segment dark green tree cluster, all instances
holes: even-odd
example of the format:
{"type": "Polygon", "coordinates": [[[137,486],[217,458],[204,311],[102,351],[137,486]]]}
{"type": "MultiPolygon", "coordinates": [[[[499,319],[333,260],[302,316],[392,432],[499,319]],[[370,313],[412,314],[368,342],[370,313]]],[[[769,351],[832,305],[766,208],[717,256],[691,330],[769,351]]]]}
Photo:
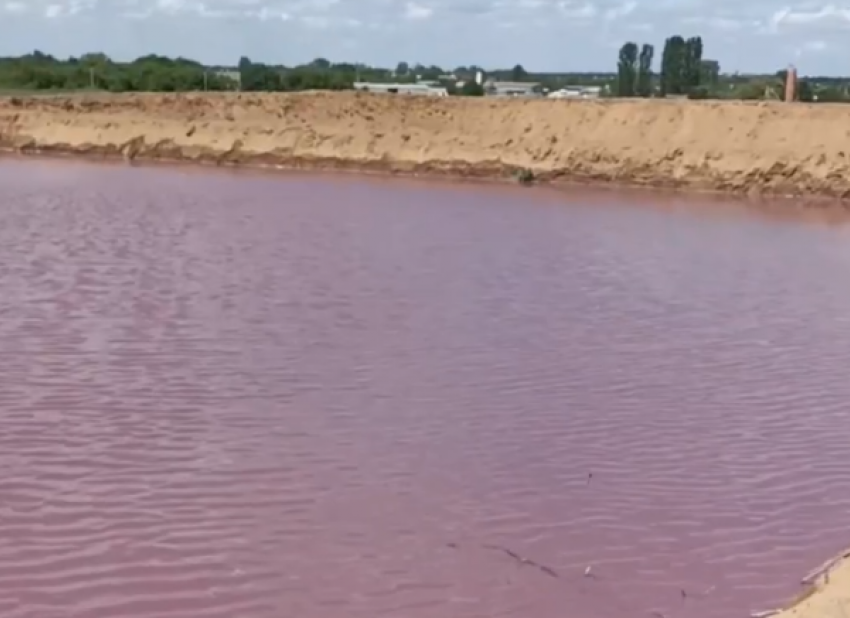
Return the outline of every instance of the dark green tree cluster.
{"type": "Polygon", "coordinates": [[[238,63],[239,83],[242,91],[289,91],[312,90],[343,90],[352,88],[357,78],[358,66],[345,64],[333,65],[328,60],[319,58],[307,65],[290,68],[270,66],[262,63],[255,63],[243,56],[238,63]]]}
{"type": "Polygon", "coordinates": [[[627,42],[621,48],[619,52],[619,59],[617,67],[617,82],[616,95],[622,97],[632,97],[636,95],[637,73],[637,65],[638,47],[636,43],[632,42],[627,42]]]}
{"type": "MultiPolygon", "coordinates": [[[[426,80],[442,83],[452,94],[478,96],[483,94],[483,88],[473,80],[479,67],[458,67],[452,76],[438,66],[411,65],[401,61],[394,70],[351,63],[335,63],[323,58],[318,58],[309,63],[291,67],[254,62],[246,57],[241,58],[235,67],[206,66],[192,60],[149,55],[130,62],[118,62],[101,53],[87,54],[78,58],[59,59],[39,51],[19,57],[0,58],[0,91],[61,90],[101,90],[117,92],[137,91],[170,92],[231,90],[258,91],[340,90],[352,88],[356,82],[412,82],[426,80]],[[461,87],[456,87],[459,81],[465,82],[461,87]]],[[[519,64],[512,72],[526,78],[526,72],[519,64]]]]}
{"type": "Polygon", "coordinates": [[[315,89],[330,89],[335,90],[351,88],[355,80],[385,82],[395,78],[390,70],[344,63],[334,64],[318,58],[309,64],[292,67],[265,65],[243,57],[236,68],[206,66],[192,60],[151,55],[142,57],[130,62],[117,62],[101,53],[86,54],[78,58],[58,59],[50,55],[36,51],[20,57],[0,58],[0,90],[84,90],[173,92],[211,90],[288,91],[315,89]]]}
{"type": "Polygon", "coordinates": [[[701,62],[701,84],[708,87],[716,88],[719,82],[720,76],[720,66],[717,60],[703,59],[701,62]]]}
{"type": "Polygon", "coordinates": [[[652,66],[654,54],[654,48],[652,45],[644,44],[641,49],[640,55],[638,61],[637,95],[641,97],[650,97],[652,94],[652,66]]]}
{"type": "Polygon", "coordinates": [[[701,37],[697,36],[686,39],[679,35],[675,35],[666,39],[662,55],[660,82],[660,92],[662,96],[671,95],[686,95],[697,92],[703,80],[703,65],[702,61],[703,45],[701,37]]]}
{"type": "Polygon", "coordinates": [[[469,79],[464,82],[460,89],[456,91],[450,88],[449,90],[450,94],[457,94],[463,96],[473,96],[475,97],[484,96],[485,92],[483,86],[479,84],[473,79],[469,79]]]}
{"type": "Polygon", "coordinates": [[[652,65],[654,53],[653,45],[643,44],[639,51],[637,43],[627,42],[620,49],[615,93],[620,97],[649,97],[652,93],[652,65]]]}
{"type": "Polygon", "coordinates": [[[159,91],[164,92],[198,90],[220,90],[235,89],[236,82],[217,72],[209,70],[199,63],[181,58],[173,59],[152,55],[146,56],[129,63],[115,63],[103,54],[95,53],[65,60],[60,60],[37,51],[25,56],[13,58],[0,58],[0,88],[7,90],[70,90],[93,89],[115,91],[159,91]]]}

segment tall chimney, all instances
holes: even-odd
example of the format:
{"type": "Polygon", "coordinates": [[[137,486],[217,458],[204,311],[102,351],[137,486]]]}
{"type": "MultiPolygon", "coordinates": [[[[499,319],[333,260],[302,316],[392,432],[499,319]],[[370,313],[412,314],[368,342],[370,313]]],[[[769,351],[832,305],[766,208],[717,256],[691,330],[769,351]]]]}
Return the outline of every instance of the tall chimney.
{"type": "Polygon", "coordinates": [[[789,65],[786,76],[785,91],[785,95],[784,100],[787,102],[792,102],[796,100],[797,84],[797,70],[793,65],[789,65]]]}

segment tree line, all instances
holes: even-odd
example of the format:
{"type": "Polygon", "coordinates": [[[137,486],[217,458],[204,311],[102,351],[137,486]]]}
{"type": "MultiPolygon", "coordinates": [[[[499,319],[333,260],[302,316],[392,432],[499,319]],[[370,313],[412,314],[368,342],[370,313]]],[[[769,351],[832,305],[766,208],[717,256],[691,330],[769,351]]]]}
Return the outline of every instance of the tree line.
{"type": "MultiPolygon", "coordinates": [[[[272,65],[241,58],[235,67],[208,66],[190,59],[148,55],[129,62],[116,62],[103,53],[92,53],[66,59],[60,59],[38,51],[23,56],[0,58],[0,90],[11,91],[50,90],[96,90],[116,92],[168,92],[241,90],[254,91],[344,90],[353,88],[356,81],[385,83],[390,82],[412,83],[420,79],[440,80],[447,77],[446,72],[435,66],[410,65],[401,62],[394,70],[351,63],[336,63],[320,58],[306,64],[294,66],[272,65]]],[[[458,88],[456,79],[451,83],[446,83],[451,94],[477,95],[482,93],[479,84],[465,84],[458,88]]],[[[472,78],[475,67],[469,67],[464,75],[472,78]]]]}
{"type": "MultiPolygon", "coordinates": [[[[291,66],[268,64],[243,57],[233,66],[209,66],[190,59],[147,55],[128,62],[117,62],[101,52],[62,59],[37,51],[23,56],[0,58],[0,91],[70,91],[91,90],[117,92],[170,92],[239,90],[284,92],[310,90],[346,90],[354,88],[355,82],[392,83],[413,83],[424,80],[446,88],[450,95],[483,96],[484,90],[476,80],[478,73],[497,80],[532,81],[536,78],[519,65],[508,69],[487,71],[476,65],[462,66],[447,70],[437,66],[400,62],[392,69],[318,58],[306,64],[291,66]]],[[[549,81],[580,81],[588,79],[580,75],[554,78],[549,81]]]]}
{"type": "MultiPolygon", "coordinates": [[[[318,58],[306,64],[291,66],[266,64],[243,58],[234,66],[208,66],[190,59],[147,55],[128,62],[118,62],[99,52],[61,60],[38,51],[23,56],[0,58],[0,91],[95,90],[118,92],[166,92],[242,90],[255,91],[342,90],[353,88],[355,82],[414,82],[426,80],[442,85],[450,94],[481,96],[484,91],[474,78],[479,73],[498,81],[535,82],[543,92],[573,85],[602,86],[602,96],[686,96],[692,98],[780,99],[784,92],[784,72],[759,76],[720,75],[718,62],[703,58],[703,41],[699,36],[687,38],[678,35],[667,38],[661,55],[660,72],[652,70],[656,55],[652,45],[627,42],[620,50],[616,73],[534,73],[517,64],[511,68],[486,71],[478,66],[462,66],[449,70],[436,66],[400,62],[392,69],[318,58]]],[[[849,81],[844,78],[810,77],[798,80],[797,98],[802,101],[850,102],[849,81]]]]}
{"type": "Polygon", "coordinates": [[[652,67],[654,56],[653,45],[643,44],[640,48],[636,42],[627,42],[620,48],[615,91],[616,96],[625,97],[638,97],[686,95],[695,98],[702,98],[703,90],[707,85],[716,83],[719,73],[719,66],[717,62],[703,59],[703,43],[701,37],[696,36],[686,39],[678,34],[665,39],[659,75],[655,76],[652,67]]]}
{"type": "MultiPolygon", "coordinates": [[[[657,73],[653,71],[654,50],[652,45],[629,42],[624,43],[619,51],[616,76],[611,91],[615,97],[650,97],[683,96],[694,99],[780,100],[784,98],[787,71],[782,70],[770,75],[721,75],[718,61],[703,58],[704,48],[702,38],[697,36],[686,38],[678,34],[666,38],[661,56],[660,69],[657,73]]],[[[845,78],[816,77],[798,78],[795,100],[807,102],[850,102],[850,82],[845,78]]]]}
{"type": "Polygon", "coordinates": [[[222,74],[209,70],[199,63],[182,58],[172,59],[154,55],[145,56],[128,63],[115,63],[104,54],[94,53],[62,60],[36,51],[25,56],[12,58],[0,58],[0,88],[7,90],[73,90],[92,89],[114,91],[144,91],[223,90],[234,89],[234,80],[222,74]]]}
{"type": "Polygon", "coordinates": [[[652,45],[644,44],[638,52],[638,45],[633,42],[626,42],[620,50],[617,72],[616,95],[622,97],[649,97],[652,93],[652,62],[654,54],[654,49],[652,45]]]}

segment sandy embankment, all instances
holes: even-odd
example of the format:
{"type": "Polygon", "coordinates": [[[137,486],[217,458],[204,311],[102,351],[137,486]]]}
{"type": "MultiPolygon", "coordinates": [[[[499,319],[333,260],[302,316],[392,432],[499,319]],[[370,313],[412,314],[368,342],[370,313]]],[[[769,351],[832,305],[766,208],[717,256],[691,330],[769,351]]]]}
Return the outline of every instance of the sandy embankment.
{"type": "Polygon", "coordinates": [[[121,156],[132,159],[164,159],[233,164],[262,164],[301,168],[329,168],[507,178],[518,169],[529,169],[541,180],[568,180],[707,189],[737,192],[795,193],[850,197],[850,117],[845,106],[767,103],[656,101],[587,101],[400,97],[357,93],[306,93],[283,95],[238,94],[184,95],[108,95],[0,98],[0,147],[16,151],[121,156]]]}
{"type": "Polygon", "coordinates": [[[804,589],[787,608],[777,612],[757,612],[753,614],[754,618],[817,618],[850,618],[850,556],[850,547],[805,576],[802,581],[804,589]]]}

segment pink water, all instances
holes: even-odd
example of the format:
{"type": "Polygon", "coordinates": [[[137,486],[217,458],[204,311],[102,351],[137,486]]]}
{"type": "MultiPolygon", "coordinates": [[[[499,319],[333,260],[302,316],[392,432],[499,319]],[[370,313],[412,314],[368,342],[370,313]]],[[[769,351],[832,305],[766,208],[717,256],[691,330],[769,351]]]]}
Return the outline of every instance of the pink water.
{"type": "Polygon", "coordinates": [[[0,164],[0,609],[3,618],[446,618],[612,618],[646,616],[725,618],[772,606],[792,596],[806,571],[849,543],[850,333],[850,237],[845,229],[667,203],[664,209],[580,194],[319,177],[254,177],[169,170],[8,161],[0,164]],[[486,545],[499,545],[553,570],[557,577],[486,545]]]}

